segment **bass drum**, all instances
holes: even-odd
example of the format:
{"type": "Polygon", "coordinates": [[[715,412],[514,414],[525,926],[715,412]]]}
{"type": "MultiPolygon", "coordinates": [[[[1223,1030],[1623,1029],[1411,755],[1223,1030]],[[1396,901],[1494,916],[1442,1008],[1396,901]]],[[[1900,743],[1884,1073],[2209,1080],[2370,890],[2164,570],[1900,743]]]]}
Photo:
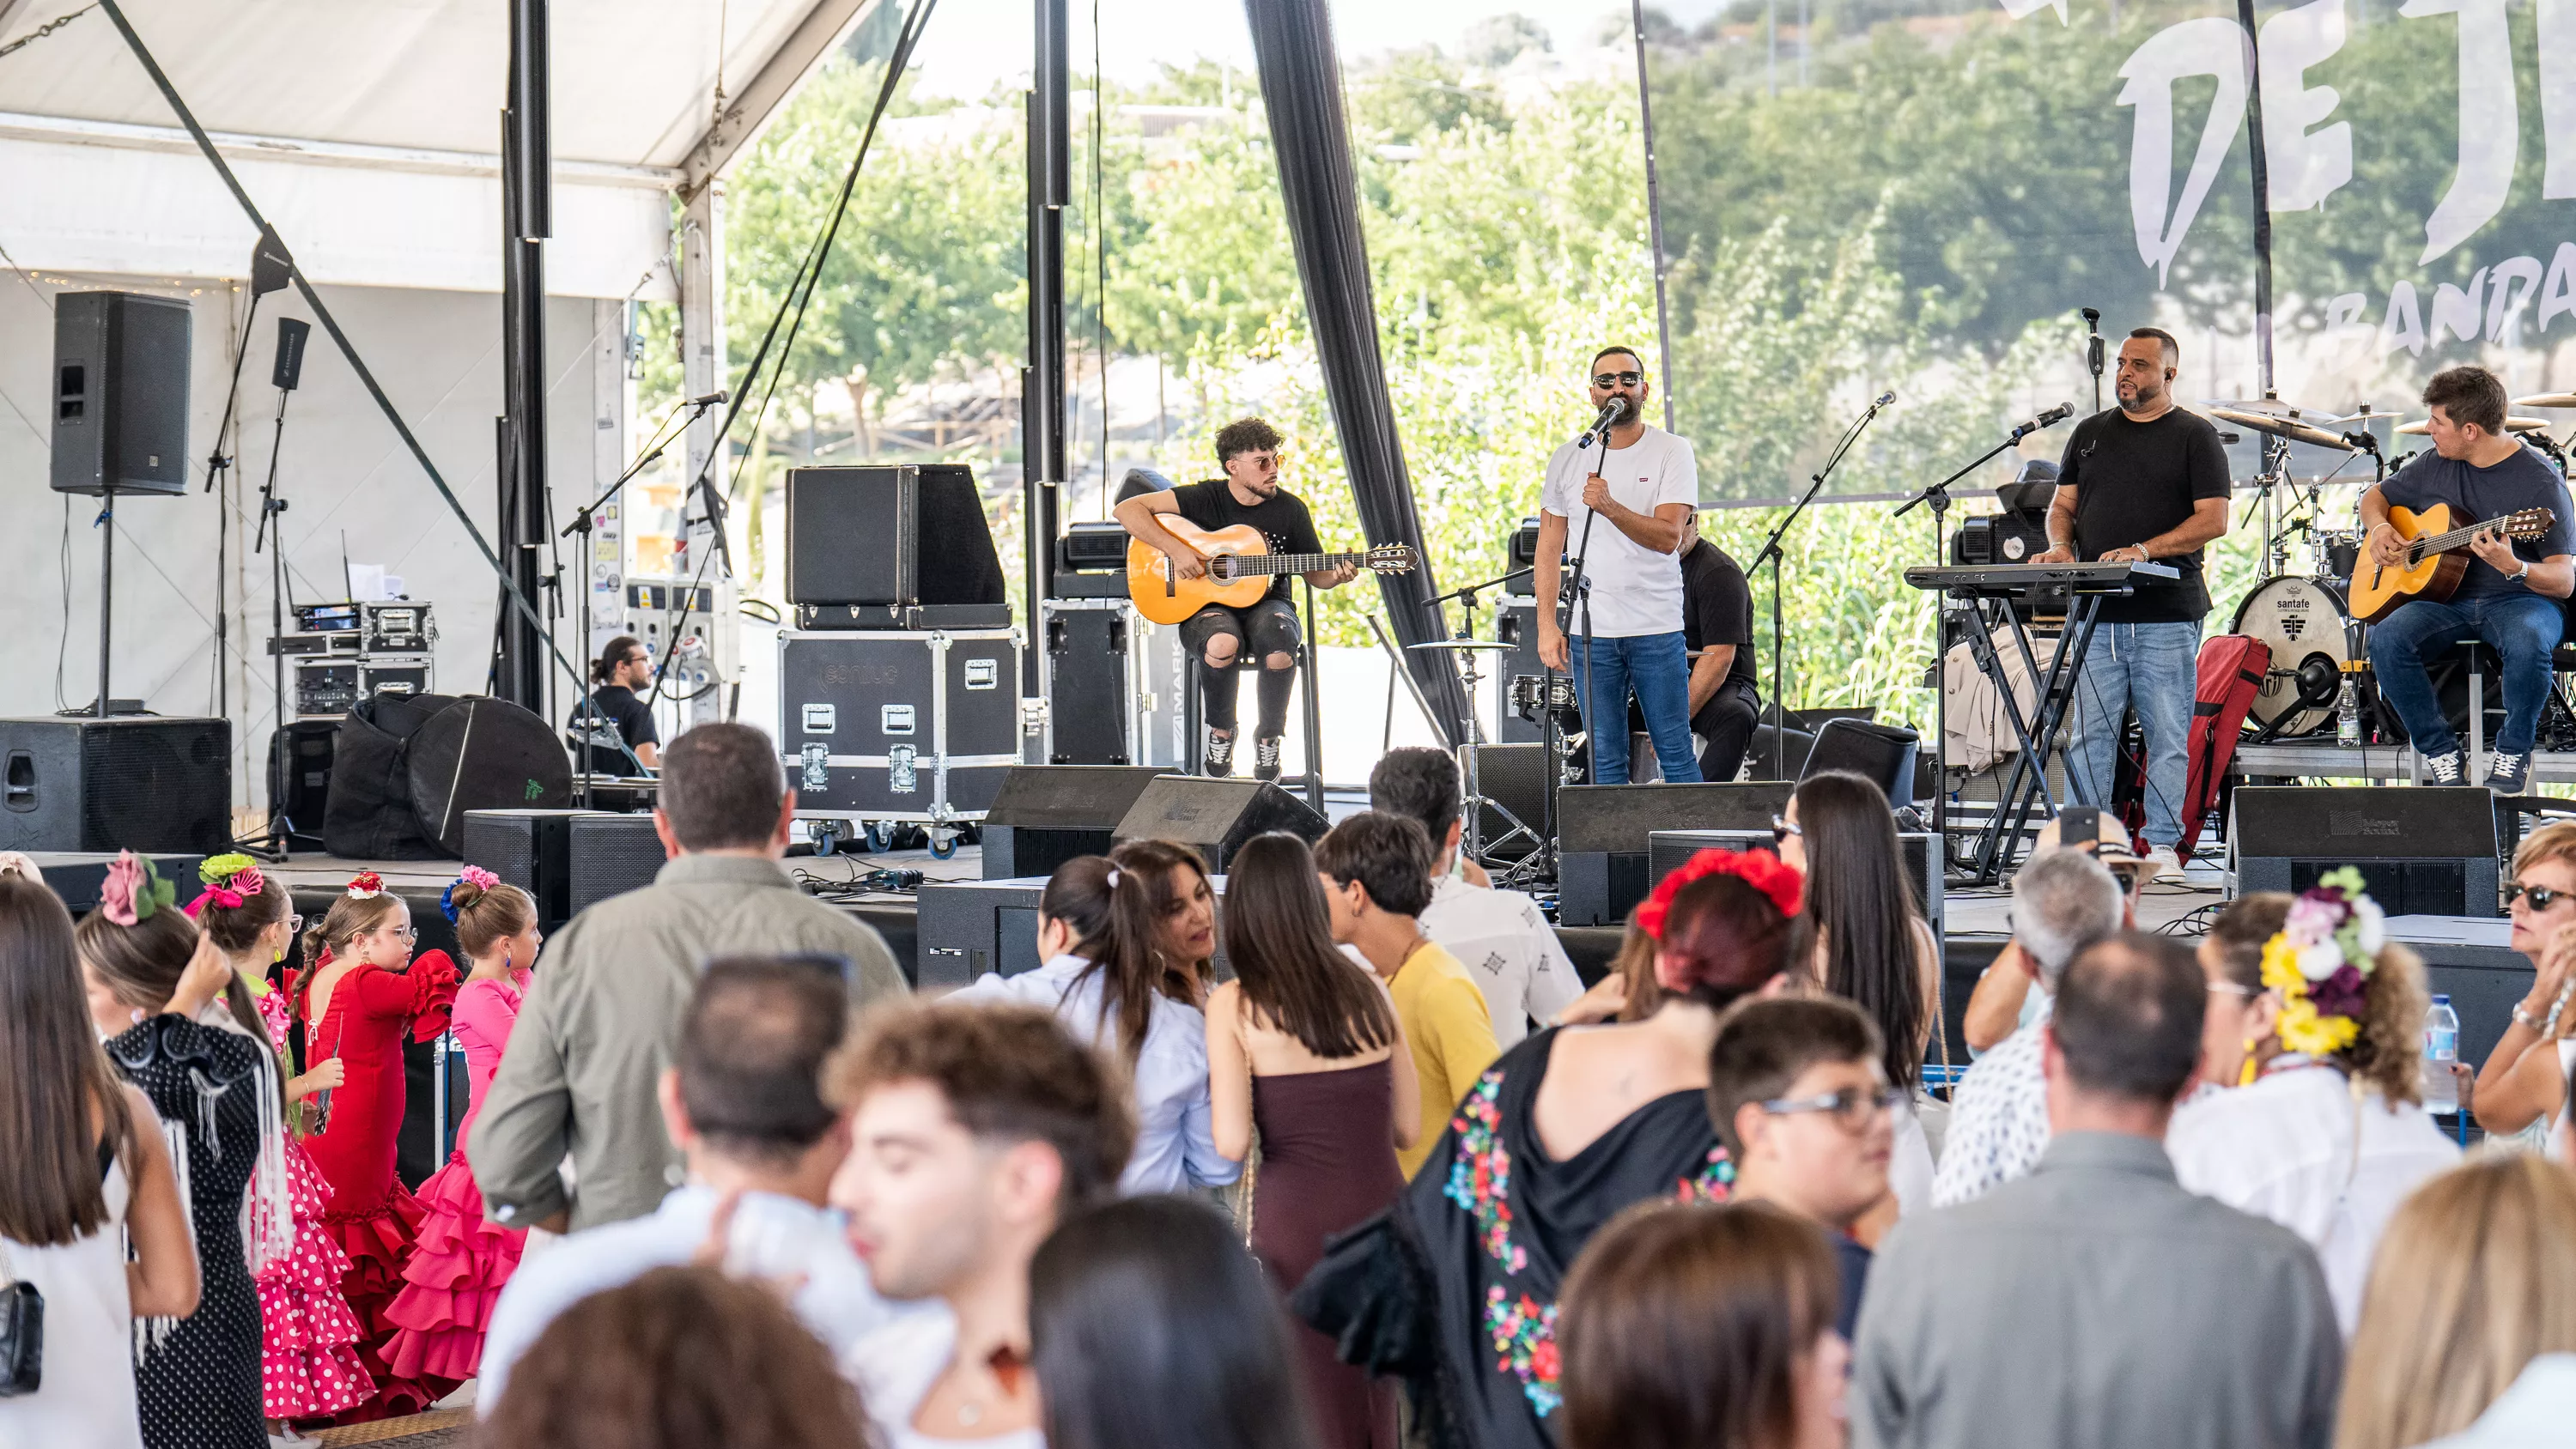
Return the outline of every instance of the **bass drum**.
{"type": "Polygon", "coordinates": [[[2278,733],[2287,736],[2302,735],[2330,724],[2334,716],[2331,707],[2299,709],[2296,675],[2301,665],[2321,656],[2338,670],[2362,658],[2358,626],[2347,611],[2344,590],[2333,581],[2296,576],[2277,576],[2258,583],[2247,595],[2234,617],[2233,632],[2260,640],[2270,647],[2272,661],[2249,714],[2256,722],[2269,727],[2285,713],[2297,712],[2278,733]]]}

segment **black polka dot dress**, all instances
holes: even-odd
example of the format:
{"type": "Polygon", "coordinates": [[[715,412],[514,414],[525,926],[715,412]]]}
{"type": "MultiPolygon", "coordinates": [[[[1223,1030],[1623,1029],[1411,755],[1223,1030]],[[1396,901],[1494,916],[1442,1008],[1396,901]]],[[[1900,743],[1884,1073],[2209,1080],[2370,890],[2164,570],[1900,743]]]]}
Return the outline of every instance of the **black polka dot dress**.
{"type": "Polygon", "coordinates": [[[247,1263],[242,1232],[243,1206],[262,1147],[261,1092],[277,1091],[272,1074],[257,1069],[269,1053],[264,1042],[167,1014],[151,1018],[106,1044],[121,1073],[149,1096],[165,1127],[189,1206],[202,1283],[199,1308],[183,1320],[137,1320],[136,1373],[143,1440],[148,1449],[267,1449],[262,1413],[262,1327],[257,1292],[247,1263]]]}

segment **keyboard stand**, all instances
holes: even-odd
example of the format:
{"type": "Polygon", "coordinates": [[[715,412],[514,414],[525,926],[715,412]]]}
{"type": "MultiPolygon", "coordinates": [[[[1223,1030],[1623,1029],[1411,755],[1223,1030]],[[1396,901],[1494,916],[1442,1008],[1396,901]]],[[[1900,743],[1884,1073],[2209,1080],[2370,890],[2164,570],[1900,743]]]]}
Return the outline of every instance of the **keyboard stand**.
{"type": "MultiPolygon", "coordinates": [[[[2104,594],[2080,592],[2072,596],[2059,647],[2044,674],[2037,665],[2025,622],[2007,605],[2003,611],[2027,677],[2041,681],[2032,716],[2025,718],[2001,658],[1983,598],[1972,599],[1968,613],[1974,627],[1970,650],[1981,671],[1996,688],[2020,746],[1988,822],[1978,834],[1971,884],[1995,885],[2013,869],[2021,838],[2035,808],[2054,819],[2059,805],[2048,785],[2047,764],[2056,751],[2057,734],[2071,707],[2104,594]]],[[[2069,790],[2084,804],[2081,787],[2070,773],[2069,790]]]]}

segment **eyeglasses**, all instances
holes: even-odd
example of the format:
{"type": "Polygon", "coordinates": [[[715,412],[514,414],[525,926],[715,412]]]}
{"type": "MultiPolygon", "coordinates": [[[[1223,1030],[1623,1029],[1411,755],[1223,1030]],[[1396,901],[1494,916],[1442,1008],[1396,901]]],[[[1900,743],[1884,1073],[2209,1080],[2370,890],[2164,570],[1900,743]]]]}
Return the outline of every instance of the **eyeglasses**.
{"type": "Polygon", "coordinates": [[[418,929],[409,926],[395,927],[389,926],[380,929],[376,934],[390,934],[408,942],[418,940],[418,929]]]}
{"type": "Polygon", "coordinates": [[[1793,835],[1803,839],[1804,832],[1801,826],[1776,814],[1773,818],[1772,829],[1775,845],[1785,844],[1785,840],[1793,835]]]}
{"type": "Polygon", "coordinates": [[[1760,1104],[1763,1111],[1773,1115],[1830,1114],[1847,1131],[1862,1131],[1878,1114],[1895,1112],[1903,1103],[1906,1095],[1900,1089],[1886,1087],[1873,1089],[1847,1089],[1814,1097],[1773,1099],[1760,1104]]]}
{"type": "Polygon", "coordinates": [[[2505,903],[2508,909],[2517,898],[2526,900],[2533,912],[2545,912],[2560,901],[2572,898],[2570,892],[2541,886],[2527,886],[2520,882],[2515,882],[2505,891],[2505,903]]]}
{"type": "Polygon", "coordinates": [[[1595,387],[1606,389],[1617,386],[1632,386],[1640,384],[1643,380],[1643,374],[1638,371],[1596,373],[1591,380],[1595,387]]]}
{"type": "Polygon", "coordinates": [[[292,913],[287,918],[290,936],[301,936],[306,924],[306,919],[301,913],[292,913]]]}

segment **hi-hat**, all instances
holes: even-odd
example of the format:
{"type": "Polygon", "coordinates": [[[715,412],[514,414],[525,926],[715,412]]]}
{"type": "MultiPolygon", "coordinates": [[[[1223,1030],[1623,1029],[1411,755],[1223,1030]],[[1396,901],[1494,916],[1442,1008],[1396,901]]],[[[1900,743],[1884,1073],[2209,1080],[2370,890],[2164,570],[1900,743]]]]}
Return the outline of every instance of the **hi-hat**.
{"type": "Polygon", "coordinates": [[[2538,394],[2514,399],[2512,406],[2545,409],[2576,409],[2576,391],[2538,394]]]}
{"type": "MultiPolygon", "coordinates": [[[[2506,431],[2512,433],[2546,433],[2551,425],[2546,420],[2524,416],[2509,415],[2504,422],[2506,431]]],[[[2395,430],[2399,435],[2424,436],[2429,434],[2429,421],[2417,420],[2399,426],[2395,430]]],[[[2516,405],[2547,406],[2527,399],[2517,401],[2516,405]]],[[[2571,395],[2570,406],[2576,406],[2576,395],[2571,395]]]]}
{"type": "Polygon", "coordinates": [[[2385,419],[2405,417],[2403,411],[2378,409],[2373,405],[2365,405],[2357,411],[2328,420],[2340,425],[2355,424],[2365,424],[2385,419]]]}
{"type": "Polygon", "coordinates": [[[2210,416],[2252,431],[2312,445],[2349,453],[2355,451],[2354,446],[2335,433],[2313,426],[2287,414],[2229,407],[2214,407],[2209,410],[2210,416]]]}

